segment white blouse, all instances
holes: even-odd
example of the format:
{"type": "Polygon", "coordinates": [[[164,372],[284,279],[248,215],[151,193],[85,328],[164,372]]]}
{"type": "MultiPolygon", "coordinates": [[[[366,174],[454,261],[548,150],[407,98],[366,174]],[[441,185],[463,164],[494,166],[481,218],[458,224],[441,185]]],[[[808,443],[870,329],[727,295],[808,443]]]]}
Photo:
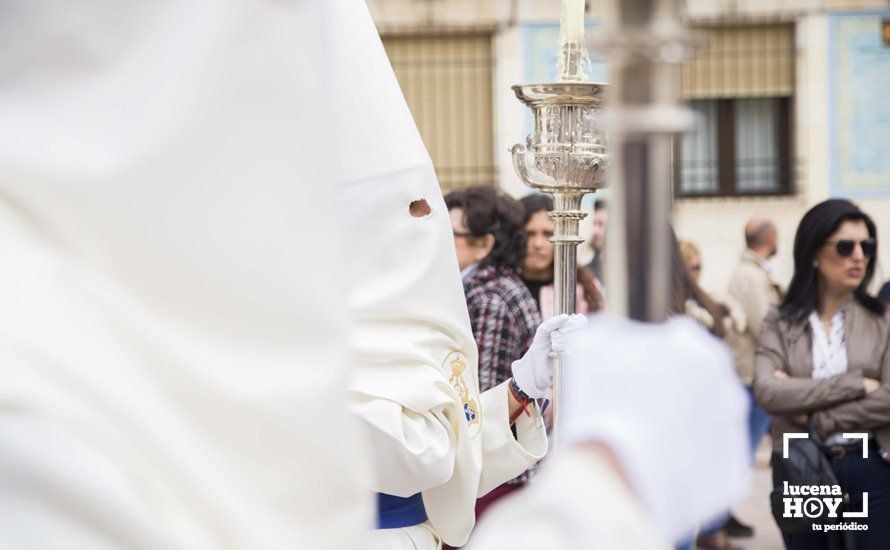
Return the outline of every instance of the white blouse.
{"type": "MultiPolygon", "coordinates": [[[[846,372],[848,367],[844,326],[844,316],[843,311],[839,311],[832,317],[830,332],[826,332],[825,328],[817,312],[813,310],[808,319],[813,331],[813,365],[812,378],[817,379],[823,379],[842,374],[846,372]]],[[[841,433],[835,433],[826,438],[825,445],[845,444],[855,440],[844,438],[841,433]]]]}
{"type": "Polygon", "coordinates": [[[843,311],[839,311],[832,317],[830,333],[827,333],[818,313],[814,311],[809,315],[809,321],[813,331],[813,370],[812,375],[814,379],[822,379],[845,373],[847,369],[847,361],[843,311]]]}

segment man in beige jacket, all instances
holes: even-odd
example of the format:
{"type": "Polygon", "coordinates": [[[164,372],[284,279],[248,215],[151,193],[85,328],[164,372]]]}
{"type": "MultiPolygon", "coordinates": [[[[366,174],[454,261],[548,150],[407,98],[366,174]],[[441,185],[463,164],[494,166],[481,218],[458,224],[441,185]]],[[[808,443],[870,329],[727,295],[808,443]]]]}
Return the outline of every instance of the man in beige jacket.
{"type": "Polygon", "coordinates": [[[747,319],[746,329],[732,348],[739,376],[748,387],[752,386],[755,354],[762,323],[771,305],[779,305],[782,297],[781,287],[772,277],[769,259],[777,253],[777,231],[773,222],[767,219],[755,217],[748,221],[745,228],[746,249],[742,254],[740,261],[731,278],[728,291],[729,296],[741,306],[747,319]]]}
{"type": "MultiPolygon", "coordinates": [[[[749,432],[753,456],[757,445],[769,429],[770,417],[754,399],[752,389],[755,355],[763,321],[771,305],[778,305],[782,297],[781,287],[772,277],[769,259],[777,253],[777,232],[774,222],[764,218],[754,217],[748,221],[745,227],[746,248],[730,280],[728,295],[743,309],[747,321],[745,329],[735,338],[728,340],[731,346],[738,375],[745,384],[750,403],[749,432]]],[[[754,531],[731,516],[725,527],[730,536],[750,536],[754,531]]]]}

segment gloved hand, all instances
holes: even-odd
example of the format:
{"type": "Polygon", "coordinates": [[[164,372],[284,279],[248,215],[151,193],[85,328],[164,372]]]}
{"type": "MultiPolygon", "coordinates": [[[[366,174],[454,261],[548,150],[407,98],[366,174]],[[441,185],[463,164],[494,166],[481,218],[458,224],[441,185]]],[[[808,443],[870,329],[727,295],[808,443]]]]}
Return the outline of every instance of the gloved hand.
{"type": "Polygon", "coordinates": [[[551,352],[561,355],[566,354],[569,341],[573,333],[578,333],[588,324],[585,316],[578,314],[571,315],[563,314],[550,319],[544,322],[538,327],[529,350],[518,360],[513,362],[512,367],[513,378],[521,390],[531,398],[545,398],[553,382],[553,362],[550,356],[551,352]]]}
{"type": "Polygon", "coordinates": [[[688,318],[678,318],[661,325],[651,325],[601,315],[591,318],[588,328],[563,361],[564,377],[572,382],[563,386],[561,445],[602,442],[616,454],[627,479],[663,535],[673,541],[689,535],[701,523],[727,510],[744,491],[749,470],[749,447],[747,427],[747,401],[725,345],[688,318]]]}

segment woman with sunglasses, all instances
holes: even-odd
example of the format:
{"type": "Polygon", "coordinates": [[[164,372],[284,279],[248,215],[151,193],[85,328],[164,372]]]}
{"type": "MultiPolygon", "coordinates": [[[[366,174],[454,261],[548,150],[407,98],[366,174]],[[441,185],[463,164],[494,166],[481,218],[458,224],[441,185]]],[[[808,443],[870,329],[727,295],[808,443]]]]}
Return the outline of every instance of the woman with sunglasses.
{"type": "MultiPolygon", "coordinates": [[[[782,534],[788,549],[844,548],[845,540],[855,536],[857,550],[890,549],[890,421],[890,316],[884,303],[866,292],[875,270],[877,253],[876,226],[870,217],[848,200],[832,199],[816,205],[804,215],[797,230],[794,246],[795,272],[782,306],[769,312],[763,326],[756,359],[754,389],[757,400],[774,418],[772,432],[774,449],[782,449],[784,432],[807,432],[810,426],[819,437],[844,494],[850,496],[846,511],[857,512],[864,510],[863,495],[867,493],[867,517],[840,517],[840,521],[867,526],[867,530],[782,534]],[[845,436],[853,433],[867,434],[866,440],[845,436]]],[[[775,488],[783,493],[784,486],[775,488]]]]}

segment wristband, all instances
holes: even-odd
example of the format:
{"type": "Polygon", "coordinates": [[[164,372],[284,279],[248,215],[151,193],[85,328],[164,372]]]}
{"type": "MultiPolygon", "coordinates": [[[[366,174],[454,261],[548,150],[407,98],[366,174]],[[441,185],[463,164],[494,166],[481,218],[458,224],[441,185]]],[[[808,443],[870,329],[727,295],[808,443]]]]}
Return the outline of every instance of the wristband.
{"type": "Polygon", "coordinates": [[[521,405],[521,412],[524,412],[528,416],[532,416],[528,408],[529,404],[535,401],[530,397],[519,387],[514,378],[511,378],[509,384],[510,390],[513,396],[521,405]]]}

